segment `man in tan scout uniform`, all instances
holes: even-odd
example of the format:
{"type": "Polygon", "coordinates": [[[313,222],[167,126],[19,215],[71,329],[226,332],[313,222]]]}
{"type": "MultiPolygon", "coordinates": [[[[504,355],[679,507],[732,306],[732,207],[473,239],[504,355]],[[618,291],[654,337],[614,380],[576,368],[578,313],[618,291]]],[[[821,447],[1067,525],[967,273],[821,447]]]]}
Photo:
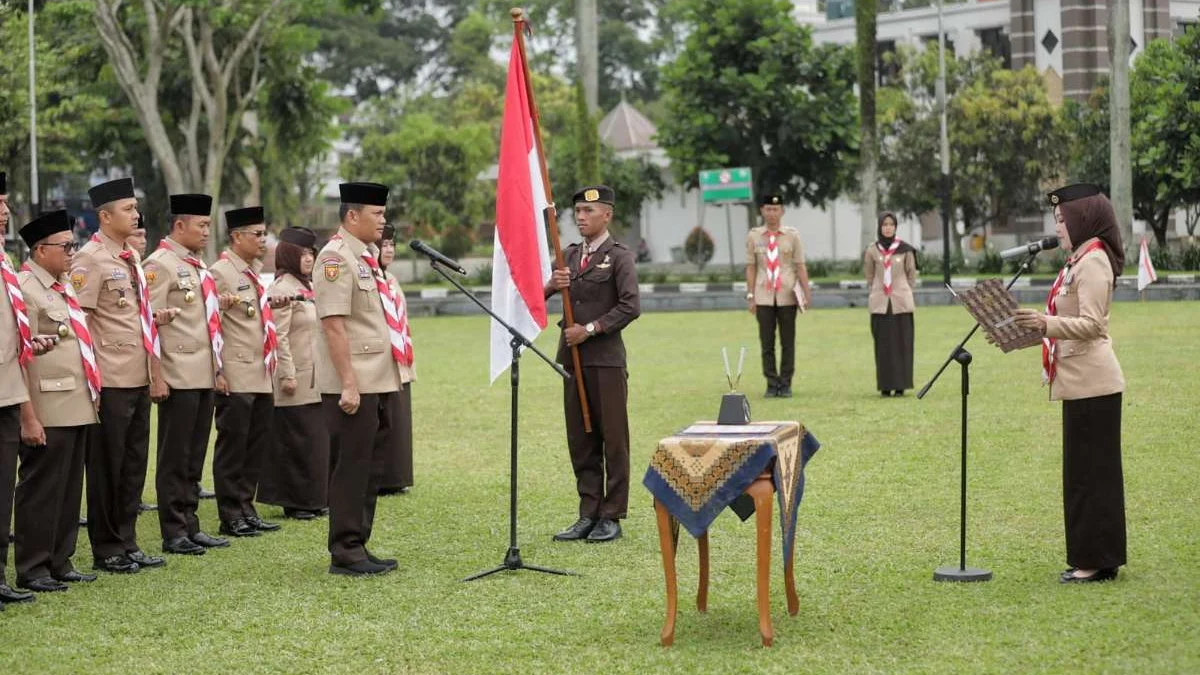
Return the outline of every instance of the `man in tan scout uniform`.
{"type": "Polygon", "coordinates": [[[795,327],[798,304],[801,300],[807,305],[811,295],[802,244],[797,229],[781,225],[784,209],[782,197],[777,194],[764,194],[760,199],[760,211],[764,224],[749,230],[746,241],[746,279],[748,287],[747,300],[750,313],[756,316],[759,329],[763,373],[767,382],[766,397],[791,398],[794,369],[795,327]],[[777,330],[782,353],[776,370],[775,346],[777,330]],[[801,288],[802,298],[797,296],[797,284],[801,288]]]}
{"type": "Polygon", "coordinates": [[[375,244],[380,240],[385,224],[385,210],[388,188],[374,183],[350,183],[340,185],[342,227],[319,253],[313,279],[318,313],[333,367],[321,381],[322,404],[326,412],[333,463],[329,486],[330,526],[328,542],[331,559],[330,573],[357,576],[386,573],[396,568],[396,560],[375,558],[366,548],[371,535],[379,481],[375,468],[382,465],[387,444],[377,438],[389,433],[391,409],[401,383],[399,365],[411,361],[411,345],[406,343],[390,290],[377,262],[375,244]]]}
{"type": "Polygon", "coordinates": [[[202,532],[197,515],[199,495],[198,482],[202,476],[214,413],[214,388],[223,378],[217,365],[222,337],[217,288],[200,256],[209,239],[212,197],[201,194],[170,195],[169,234],[143,264],[153,307],[177,309],[176,319],[161,328],[162,376],[170,392],[158,405],[156,480],[159,519],[164,553],[203,555],[207,548],[228,546],[228,540],[202,532]]]}
{"type": "Polygon", "coordinates": [[[157,325],[168,323],[174,314],[169,309],[151,313],[139,256],[125,242],[137,225],[138,214],[132,179],[123,178],[92,187],[88,193],[99,217],[99,231],[73,258],[70,279],[82,307],[87,313],[102,379],[99,414],[100,424],[92,426],[87,461],[88,528],[96,570],[125,573],[166,564],[161,557],[144,555],[136,543],[136,520],[147,467],[150,400],[165,395],[165,383],[153,376],[158,369],[157,325]]]}
{"type": "Polygon", "coordinates": [[[37,592],[67,591],[67,582],[91,582],[96,576],[75,571],[70,558],[75,552],[82,495],[86,442],[90,427],[96,423],[101,383],[90,332],[67,277],[76,244],[67,212],[60,209],[43,215],[22,228],[19,234],[30,248],[31,258],[20,275],[22,293],[26,302],[32,335],[57,335],[58,349],[32,360],[26,370],[31,400],[21,405],[21,462],[15,502],[16,537],[15,551],[18,585],[37,592]]]}
{"type": "Polygon", "coordinates": [[[226,223],[230,236],[230,247],[211,268],[221,299],[224,346],[221,353],[226,387],[219,382],[216,406],[216,439],[213,466],[221,534],[243,537],[280,529],[280,525],[260,519],[253,504],[257,488],[260,462],[269,455],[274,404],[272,379],[277,360],[275,327],[263,286],[258,276],[266,246],[266,228],[263,207],[248,207],[225,212],[226,223]]]}
{"type": "MultiPolygon", "coordinates": [[[[13,590],[6,582],[5,570],[8,553],[9,536],[20,441],[20,405],[29,400],[24,374],[25,366],[38,354],[53,346],[54,338],[39,338],[30,331],[27,310],[16,273],[5,251],[0,247],[0,323],[0,610],[8,603],[29,602],[35,598],[32,593],[13,590]]],[[[6,174],[0,171],[0,242],[6,237],[10,216],[7,200],[6,174]]]]}

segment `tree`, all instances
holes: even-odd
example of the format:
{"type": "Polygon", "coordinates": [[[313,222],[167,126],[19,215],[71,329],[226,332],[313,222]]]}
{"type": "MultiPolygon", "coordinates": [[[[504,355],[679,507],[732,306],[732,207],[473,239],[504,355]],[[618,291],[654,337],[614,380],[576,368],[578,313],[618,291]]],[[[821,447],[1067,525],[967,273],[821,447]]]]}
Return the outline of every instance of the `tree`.
{"type": "Polygon", "coordinates": [[[778,190],[789,204],[806,201],[821,206],[852,186],[858,147],[855,110],[853,54],[848,48],[830,45],[814,46],[809,28],[797,25],[790,16],[791,3],[786,0],[679,0],[675,8],[690,33],[678,58],[662,70],[666,117],[659,126],[658,143],[666,150],[678,178],[687,186],[696,187],[699,170],[728,166],[751,167],[756,191],[778,190]]]}
{"type": "MultiPolygon", "coordinates": [[[[1043,80],[1033,67],[1014,72],[1001,67],[997,59],[978,53],[947,62],[948,129],[955,181],[950,202],[968,231],[1008,225],[1018,216],[1037,212],[1043,204],[1043,186],[1056,179],[1067,160],[1068,138],[1058,112],[1047,97],[1043,80]]],[[[940,177],[938,115],[935,92],[938,53],[931,49],[920,52],[901,50],[902,84],[881,91],[881,172],[887,198],[887,209],[914,216],[937,209],[940,177]]],[[[956,254],[961,255],[961,245],[955,237],[956,254]]]]}
{"type": "Polygon", "coordinates": [[[876,233],[876,216],[878,209],[878,142],[876,116],[876,62],[877,57],[876,28],[877,2],[855,2],[857,79],[859,94],[859,108],[861,211],[860,240],[863,247],[875,239],[876,233]]]}

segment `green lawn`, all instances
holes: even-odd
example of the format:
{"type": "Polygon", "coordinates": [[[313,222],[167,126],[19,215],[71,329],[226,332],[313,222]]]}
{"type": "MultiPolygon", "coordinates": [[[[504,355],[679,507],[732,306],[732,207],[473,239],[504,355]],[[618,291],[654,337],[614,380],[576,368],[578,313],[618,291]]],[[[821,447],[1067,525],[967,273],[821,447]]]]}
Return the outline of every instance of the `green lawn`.
{"type": "MultiPolygon", "coordinates": [[[[487,386],[486,324],[479,318],[418,318],[412,322],[421,376],[414,395],[418,484],[410,495],[381,499],[372,549],[400,559],[400,571],[378,579],[350,580],[327,575],[326,522],[286,522],[282,531],[195,558],[171,557],[169,567],[101,581],[0,613],[0,673],[723,673],[1200,673],[1200,520],[1197,421],[1200,303],[1116,304],[1111,325],[1127,380],[1123,433],[1131,562],[1115,584],[1063,587],[1055,581],[1065,566],[1060,493],[1060,404],[1047,403],[1036,350],[1006,355],[976,339],[973,371],[969,563],[994,570],[993,582],[971,585],[935,584],[932,569],[957,562],[959,373],[951,369],[927,399],[881,400],[875,392],[867,314],[861,310],[819,310],[800,318],[796,399],[762,400],[753,321],[746,313],[647,314],[628,330],[633,445],[631,511],[623,539],[612,545],[553,544],[549,535],[573,520],[576,500],[563,436],[561,386],[535,358],[523,359],[521,545],[526,562],[578,571],[573,579],[512,572],[464,585],[459,578],[499,563],[507,545],[508,378],[487,386]],[[708,615],[695,612],[696,549],[686,537],[680,548],[681,607],[675,648],[658,646],[665,597],[651,499],[639,483],[656,440],[695,420],[714,417],[724,385],[719,346],[751,346],[744,383],[757,419],[799,418],[825,445],[810,465],[797,536],[800,616],[786,616],[776,540],[773,585],[774,648],[759,647],[753,594],[752,527],[726,512],[713,526],[713,573],[708,615]]],[[[962,308],[923,308],[916,317],[918,387],[970,325],[962,308]]],[[[140,522],[143,547],[158,552],[157,518],[147,513],[140,522]]],[[[216,532],[215,504],[207,500],[200,514],[207,530],[216,532]]],[[[81,536],[77,565],[91,567],[86,536],[81,536]]]]}

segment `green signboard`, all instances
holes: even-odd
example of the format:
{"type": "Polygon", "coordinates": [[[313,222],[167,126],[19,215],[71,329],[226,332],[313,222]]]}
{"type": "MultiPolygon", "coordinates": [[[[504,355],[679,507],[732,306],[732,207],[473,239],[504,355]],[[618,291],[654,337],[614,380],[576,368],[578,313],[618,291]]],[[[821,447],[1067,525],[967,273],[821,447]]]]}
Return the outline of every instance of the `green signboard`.
{"type": "Polygon", "coordinates": [[[750,168],[742,167],[700,171],[699,176],[699,183],[703,202],[707,204],[712,203],[753,202],[753,186],[750,168]]]}

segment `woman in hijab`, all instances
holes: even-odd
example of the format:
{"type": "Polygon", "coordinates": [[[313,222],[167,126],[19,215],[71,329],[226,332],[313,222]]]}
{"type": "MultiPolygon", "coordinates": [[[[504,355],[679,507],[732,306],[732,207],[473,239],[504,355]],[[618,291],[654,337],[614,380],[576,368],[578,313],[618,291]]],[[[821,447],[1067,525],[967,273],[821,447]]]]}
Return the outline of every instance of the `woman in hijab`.
{"type": "Polygon", "coordinates": [[[1068,569],[1059,577],[1062,583],[1088,583],[1116,579],[1119,566],[1126,564],[1126,538],[1120,439],[1122,394],[1125,384],[1108,332],[1109,311],[1115,280],[1123,270],[1124,256],[1113,206],[1096,185],[1075,184],[1048,194],[1054,210],[1057,235],[1063,248],[1071,252],[1050,291],[1045,313],[1030,309],[1018,310],[1017,324],[1040,332],[1043,337],[1043,382],[1050,385],[1050,400],[1063,400],[1063,489],[1068,569]]]}
{"type": "Polygon", "coordinates": [[[864,274],[869,288],[868,307],[871,314],[871,331],[873,336],[876,371],[876,387],[883,397],[902,396],[905,389],[913,389],[914,313],[913,287],[917,276],[916,253],[912,246],[897,238],[897,218],[892,212],[885,212],[878,218],[877,241],[868,247],[864,254],[864,274]]]}
{"type": "MultiPolygon", "coordinates": [[[[382,474],[379,481],[379,495],[403,494],[409,492],[413,484],[413,465],[411,383],[415,378],[415,371],[412,367],[400,366],[401,376],[399,395],[393,398],[393,408],[391,412],[391,434],[376,436],[389,447],[383,451],[384,460],[382,474]]],[[[379,244],[379,261],[397,304],[397,310],[403,314],[407,311],[404,295],[394,275],[387,269],[394,260],[395,252],[395,227],[389,223],[385,228],[379,244]]]]}
{"type": "Polygon", "coordinates": [[[320,327],[312,297],[311,275],[316,255],[315,234],[307,228],[291,227],[281,233],[275,252],[276,276],[268,291],[268,295],[291,297],[293,301],[274,311],[278,340],[278,362],[274,382],[275,404],[275,437],[273,461],[263,462],[258,501],[283,506],[284,516],[309,521],[324,513],[327,503],[329,468],[329,440],[321,408],[321,397],[316,385],[319,379],[317,370],[328,367],[327,359],[319,355],[321,349],[320,327]]]}

